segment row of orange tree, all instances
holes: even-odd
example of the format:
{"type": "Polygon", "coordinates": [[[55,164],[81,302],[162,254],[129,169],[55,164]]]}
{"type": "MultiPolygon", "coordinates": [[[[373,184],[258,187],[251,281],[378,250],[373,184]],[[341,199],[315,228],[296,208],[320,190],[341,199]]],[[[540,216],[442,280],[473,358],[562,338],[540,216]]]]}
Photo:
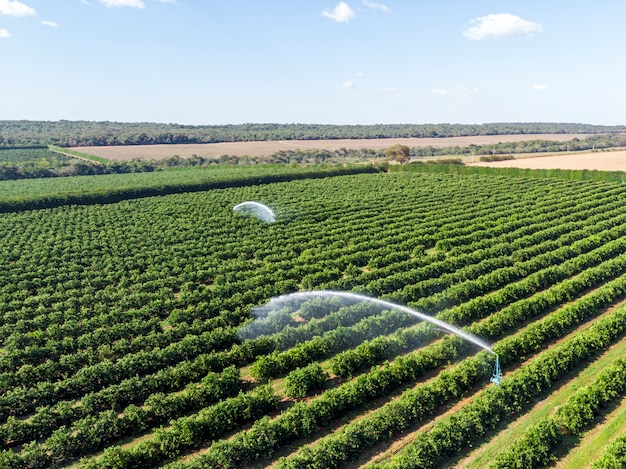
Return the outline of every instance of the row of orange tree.
{"type": "MultiPolygon", "coordinates": [[[[441,333],[415,324],[412,318],[359,305],[350,306],[311,302],[297,316],[285,315],[283,327],[268,336],[241,340],[238,329],[252,320],[251,308],[267,303],[272,297],[306,289],[352,290],[399,301],[495,340],[575,299],[580,309],[576,321],[584,320],[624,296],[620,283],[590,304],[578,300],[586,289],[596,289],[625,272],[622,222],[626,216],[623,188],[604,183],[396,173],[348,175],[170,195],[101,205],[73,206],[5,214],[0,217],[0,260],[5,267],[0,274],[0,434],[5,448],[1,458],[15,467],[55,467],[98,452],[127,438],[146,437],[149,442],[127,450],[110,450],[90,463],[107,467],[120,458],[130,464],[157,465],[215,441],[203,462],[219,457],[242,461],[267,457],[289,443],[311,435],[350,412],[361,413],[370,399],[386,399],[476,350],[454,340],[437,341],[441,333]],[[270,224],[232,212],[233,206],[248,199],[267,203],[275,210],[278,222],[270,224]],[[272,393],[259,388],[260,380],[285,378],[288,400],[278,385],[272,393]],[[219,423],[213,409],[237,408],[228,422],[219,423]],[[341,354],[358,349],[363,356],[339,367],[341,354]],[[250,423],[252,433],[238,432],[231,443],[222,438],[250,423]],[[359,345],[365,336],[381,351],[359,345]],[[149,435],[170,421],[179,426],[149,435]],[[297,401],[305,394],[318,394],[309,403],[297,401]],[[320,370],[318,362],[328,359],[335,365],[320,370]],[[386,359],[394,362],[360,374],[369,367],[383,364],[386,359]],[[409,353],[404,360],[394,360],[398,353],[409,353]],[[273,418],[257,419],[270,411],[273,418]]],[[[452,402],[487,378],[492,361],[483,355],[461,362],[457,380],[445,372],[438,377],[439,406],[452,402]]],[[[502,364],[513,364],[563,336],[566,326],[502,346],[502,364]]]]}

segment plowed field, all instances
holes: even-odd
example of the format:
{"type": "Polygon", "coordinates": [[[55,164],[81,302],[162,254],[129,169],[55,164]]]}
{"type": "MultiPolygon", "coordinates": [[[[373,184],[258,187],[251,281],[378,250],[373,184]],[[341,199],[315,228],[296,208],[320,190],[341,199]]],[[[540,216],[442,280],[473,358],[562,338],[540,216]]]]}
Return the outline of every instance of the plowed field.
{"type": "Polygon", "coordinates": [[[531,135],[503,135],[437,138],[401,138],[377,139],[300,140],[243,142],[234,142],[207,144],[159,145],[78,147],[74,150],[114,160],[147,159],[162,159],[177,155],[184,158],[194,155],[205,157],[218,157],[222,155],[246,156],[264,156],[273,154],[281,150],[312,150],[317,149],[336,150],[341,148],[352,149],[368,148],[373,149],[383,149],[396,144],[401,144],[411,147],[442,147],[478,145],[541,139],[542,140],[565,141],[577,138],[586,138],[585,134],[535,134],[531,135]]]}

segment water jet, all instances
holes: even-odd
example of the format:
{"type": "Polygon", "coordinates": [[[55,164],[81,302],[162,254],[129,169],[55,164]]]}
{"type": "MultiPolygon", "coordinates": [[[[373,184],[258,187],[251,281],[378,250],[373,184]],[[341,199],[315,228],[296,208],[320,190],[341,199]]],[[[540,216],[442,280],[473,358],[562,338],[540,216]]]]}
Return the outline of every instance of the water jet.
{"type": "Polygon", "coordinates": [[[234,211],[243,215],[250,215],[268,223],[272,223],[276,221],[275,215],[273,211],[267,206],[261,203],[253,201],[247,201],[236,205],[233,208],[234,211]]]}
{"type": "Polygon", "coordinates": [[[256,316],[256,320],[240,329],[239,334],[242,339],[250,339],[265,335],[276,333],[293,321],[292,312],[297,311],[304,302],[318,298],[325,299],[341,299],[356,302],[370,302],[376,305],[410,314],[421,320],[429,322],[444,332],[452,333],[476,345],[492,354],[496,355],[495,367],[490,381],[499,386],[503,375],[500,368],[499,357],[485,341],[450,324],[433,317],[412,309],[406,306],[356,293],[326,290],[298,292],[272,298],[266,305],[253,308],[252,313],[256,316]]]}
{"type": "Polygon", "coordinates": [[[420,319],[431,323],[443,330],[454,334],[480,347],[493,354],[495,354],[488,344],[478,337],[468,333],[450,324],[433,317],[399,304],[359,294],[348,292],[343,292],[328,290],[319,290],[321,291],[298,292],[280,296],[271,299],[269,303],[262,307],[254,308],[252,312],[258,319],[253,323],[244,328],[243,334],[250,333],[254,327],[256,322],[259,325],[268,318],[272,318],[271,313],[277,311],[282,310],[291,304],[315,298],[331,298],[336,297],[358,302],[362,301],[371,302],[380,306],[401,311],[412,315],[420,319]]]}
{"type": "Polygon", "coordinates": [[[499,386],[501,380],[503,376],[501,370],[499,361],[499,357],[500,356],[496,355],[496,360],[494,368],[493,376],[489,380],[497,386],[499,386]]]}

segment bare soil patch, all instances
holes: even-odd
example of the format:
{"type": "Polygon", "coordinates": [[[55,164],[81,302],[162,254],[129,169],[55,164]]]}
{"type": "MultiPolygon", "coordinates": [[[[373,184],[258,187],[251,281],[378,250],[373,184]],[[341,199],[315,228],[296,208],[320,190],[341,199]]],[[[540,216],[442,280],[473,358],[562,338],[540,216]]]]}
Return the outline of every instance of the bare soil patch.
{"type": "Polygon", "coordinates": [[[217,158],[222,155],[245,156],[257,157],[270,155],[282,150],[314,150],[325,149],[331,151],[343,148],[348,149],[385,149],[396,144],[401,144],[410,147],[426,147],[430,146],[438,148],[456,146],[480,145],[535,140],[567,141],[576,138],[583,139],[589,135],[582,134],[523,134],[521,135],[498,135],[434,138],[392,138],[368,139],[303,140],[260,141],[252,142],[233,142],[206,144],[182,144],[78,147],[72,149],[81,152],[113,160],[150,159],[160,160],[176,155],[182,158],[187,158],[193,155],[217,158]]]}
{"type": "Polygon", "coordinates": [[[482,166],[506,168],[547,169],[595,170],[608,171],[626,171],[626,150],[616,150],[614,151],[595,151],[576,153],[571,153],[548,156],[536,156],[496,162],[482,162],[469,164],[473,166],[482,166]]]}

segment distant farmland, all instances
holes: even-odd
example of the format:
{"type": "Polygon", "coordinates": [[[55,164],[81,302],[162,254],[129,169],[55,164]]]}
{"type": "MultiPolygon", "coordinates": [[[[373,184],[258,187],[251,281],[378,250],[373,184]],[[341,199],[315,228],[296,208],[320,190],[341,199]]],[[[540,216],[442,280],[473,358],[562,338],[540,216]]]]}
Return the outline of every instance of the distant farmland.
{"type": "Polygon", "coordinates": [[[446,147],[493,144],[509,142],[536,140],[567,141],[575,138],[584,139],[589,135],[583,134],[527,134],[523,135],[495,135],[440,138],[400,138],[366,139],[304,140],[233,142],[206,144],[143,145],[117,146],[76,147],[74,150],[113,160],[150,159],[160,160],[176,155],[186,158],[196,155],[204,157],[218,157],[224,155],[242,156],[246,155],[254,157],[271,155],[281,150],[306,150],[325,149],[331,151],[343,148],[350,149],[384,149],[395,144],[401,144],[411,147],[426,147],[430,146],[438,148],[446,147]]]}
{"type": "Polygon", "coordinates": [[[483,166],[505,168],[550,169],[594,170],[607,171],[626,171],[626,150],[618,150],[620,151],[597,152],[572,153],[548,156],[537,156],[494,162],[486,162],[474,163],[473,166],[483,166]]]}

